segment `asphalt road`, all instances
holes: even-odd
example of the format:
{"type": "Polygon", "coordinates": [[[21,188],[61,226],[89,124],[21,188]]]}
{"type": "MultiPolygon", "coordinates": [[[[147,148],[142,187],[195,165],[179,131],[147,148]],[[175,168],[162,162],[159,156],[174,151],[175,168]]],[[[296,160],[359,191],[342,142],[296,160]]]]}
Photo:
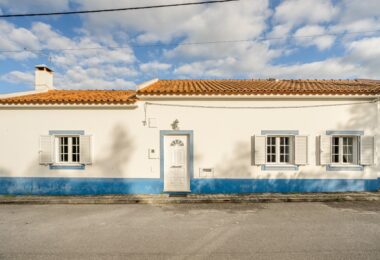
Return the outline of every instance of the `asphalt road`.
{"type": "Polygon", "coordinates": [[[0,259],[174,259],[380,259],[380,202],[340,202],[338,203],[303,203],[237,204],[163,205],[0,205],[0,259]]]}

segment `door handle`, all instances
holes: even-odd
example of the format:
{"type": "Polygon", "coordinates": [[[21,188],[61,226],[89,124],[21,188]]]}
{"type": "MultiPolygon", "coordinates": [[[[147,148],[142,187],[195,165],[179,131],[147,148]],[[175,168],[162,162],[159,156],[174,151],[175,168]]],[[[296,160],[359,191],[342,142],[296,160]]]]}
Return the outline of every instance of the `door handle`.
{"type": "Polygon", "coordinates": [[[171,166],[171,168],[182,168],[182,166],[171,166]]]}

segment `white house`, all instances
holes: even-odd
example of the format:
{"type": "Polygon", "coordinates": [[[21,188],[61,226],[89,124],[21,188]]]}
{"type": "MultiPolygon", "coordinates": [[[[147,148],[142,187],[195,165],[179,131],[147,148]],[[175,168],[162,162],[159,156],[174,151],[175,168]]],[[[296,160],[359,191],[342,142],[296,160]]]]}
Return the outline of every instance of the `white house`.
{"type": "Polygon", "coordinates": [[[380,97],[380,82],[365,80],[154,80],[139,85],[137,90],[57,90],[53,88],[53,72],[44,65],[36,67],[36,91],[0,97],[0,194],[143,194],[172,193],[225,193],[375,191],[380,187],[380,174],[379,159],[376,152],[379,148],[380,97]]]}

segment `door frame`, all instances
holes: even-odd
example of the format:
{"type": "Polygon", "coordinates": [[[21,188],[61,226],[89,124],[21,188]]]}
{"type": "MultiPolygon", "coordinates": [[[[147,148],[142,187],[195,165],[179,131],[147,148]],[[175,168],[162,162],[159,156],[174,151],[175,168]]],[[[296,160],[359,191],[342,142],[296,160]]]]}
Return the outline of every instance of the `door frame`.
{"type": "MultiPolygon", "coordinates": [[[[194,158],[193,151],[193,130],[160,130],[160,178],[164,183],[164,170],[165,172],[164,165],[164,138],[165,136],[176,135],[184,135],[188,137],[188,145],[187,150],[188,148],[187,159],[188,160],[187,167],[187,171],[189,175],[190,183],[189,182],[190,190],[191,193],[191,181],[193,178],[193,162],[194,158]]],[[[179,193],[177,192],[167,192],[170,193],[179,193]]],[[[181,193],[190,193],[188,192],[178,192],[181,193]]]]}

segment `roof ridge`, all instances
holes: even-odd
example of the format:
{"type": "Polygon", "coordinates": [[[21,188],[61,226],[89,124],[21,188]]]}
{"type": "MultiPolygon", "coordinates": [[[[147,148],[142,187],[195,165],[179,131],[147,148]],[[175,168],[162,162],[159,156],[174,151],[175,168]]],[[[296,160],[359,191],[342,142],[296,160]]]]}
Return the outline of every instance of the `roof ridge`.
{"type": "Polygon", "coordinates": [[[46,92],[60,91],[79,91],[77,92],[86,91],[111,91],[109,92],[116,91],[114,92],[119,91],[125,91],[136,92],[136,90],[132,89],[53,89],[49,90],[46,92]]]}
{"type": "Polygon", "coordinates": [[[146,88],[137,91],[137,95],[269,95],[358,95],[380,95],[380,82],[369,82],[352,79],[282,79],[278,80],[272,79],[208,79],[177,79],[167,80],[160,80],[146,88]]]}

